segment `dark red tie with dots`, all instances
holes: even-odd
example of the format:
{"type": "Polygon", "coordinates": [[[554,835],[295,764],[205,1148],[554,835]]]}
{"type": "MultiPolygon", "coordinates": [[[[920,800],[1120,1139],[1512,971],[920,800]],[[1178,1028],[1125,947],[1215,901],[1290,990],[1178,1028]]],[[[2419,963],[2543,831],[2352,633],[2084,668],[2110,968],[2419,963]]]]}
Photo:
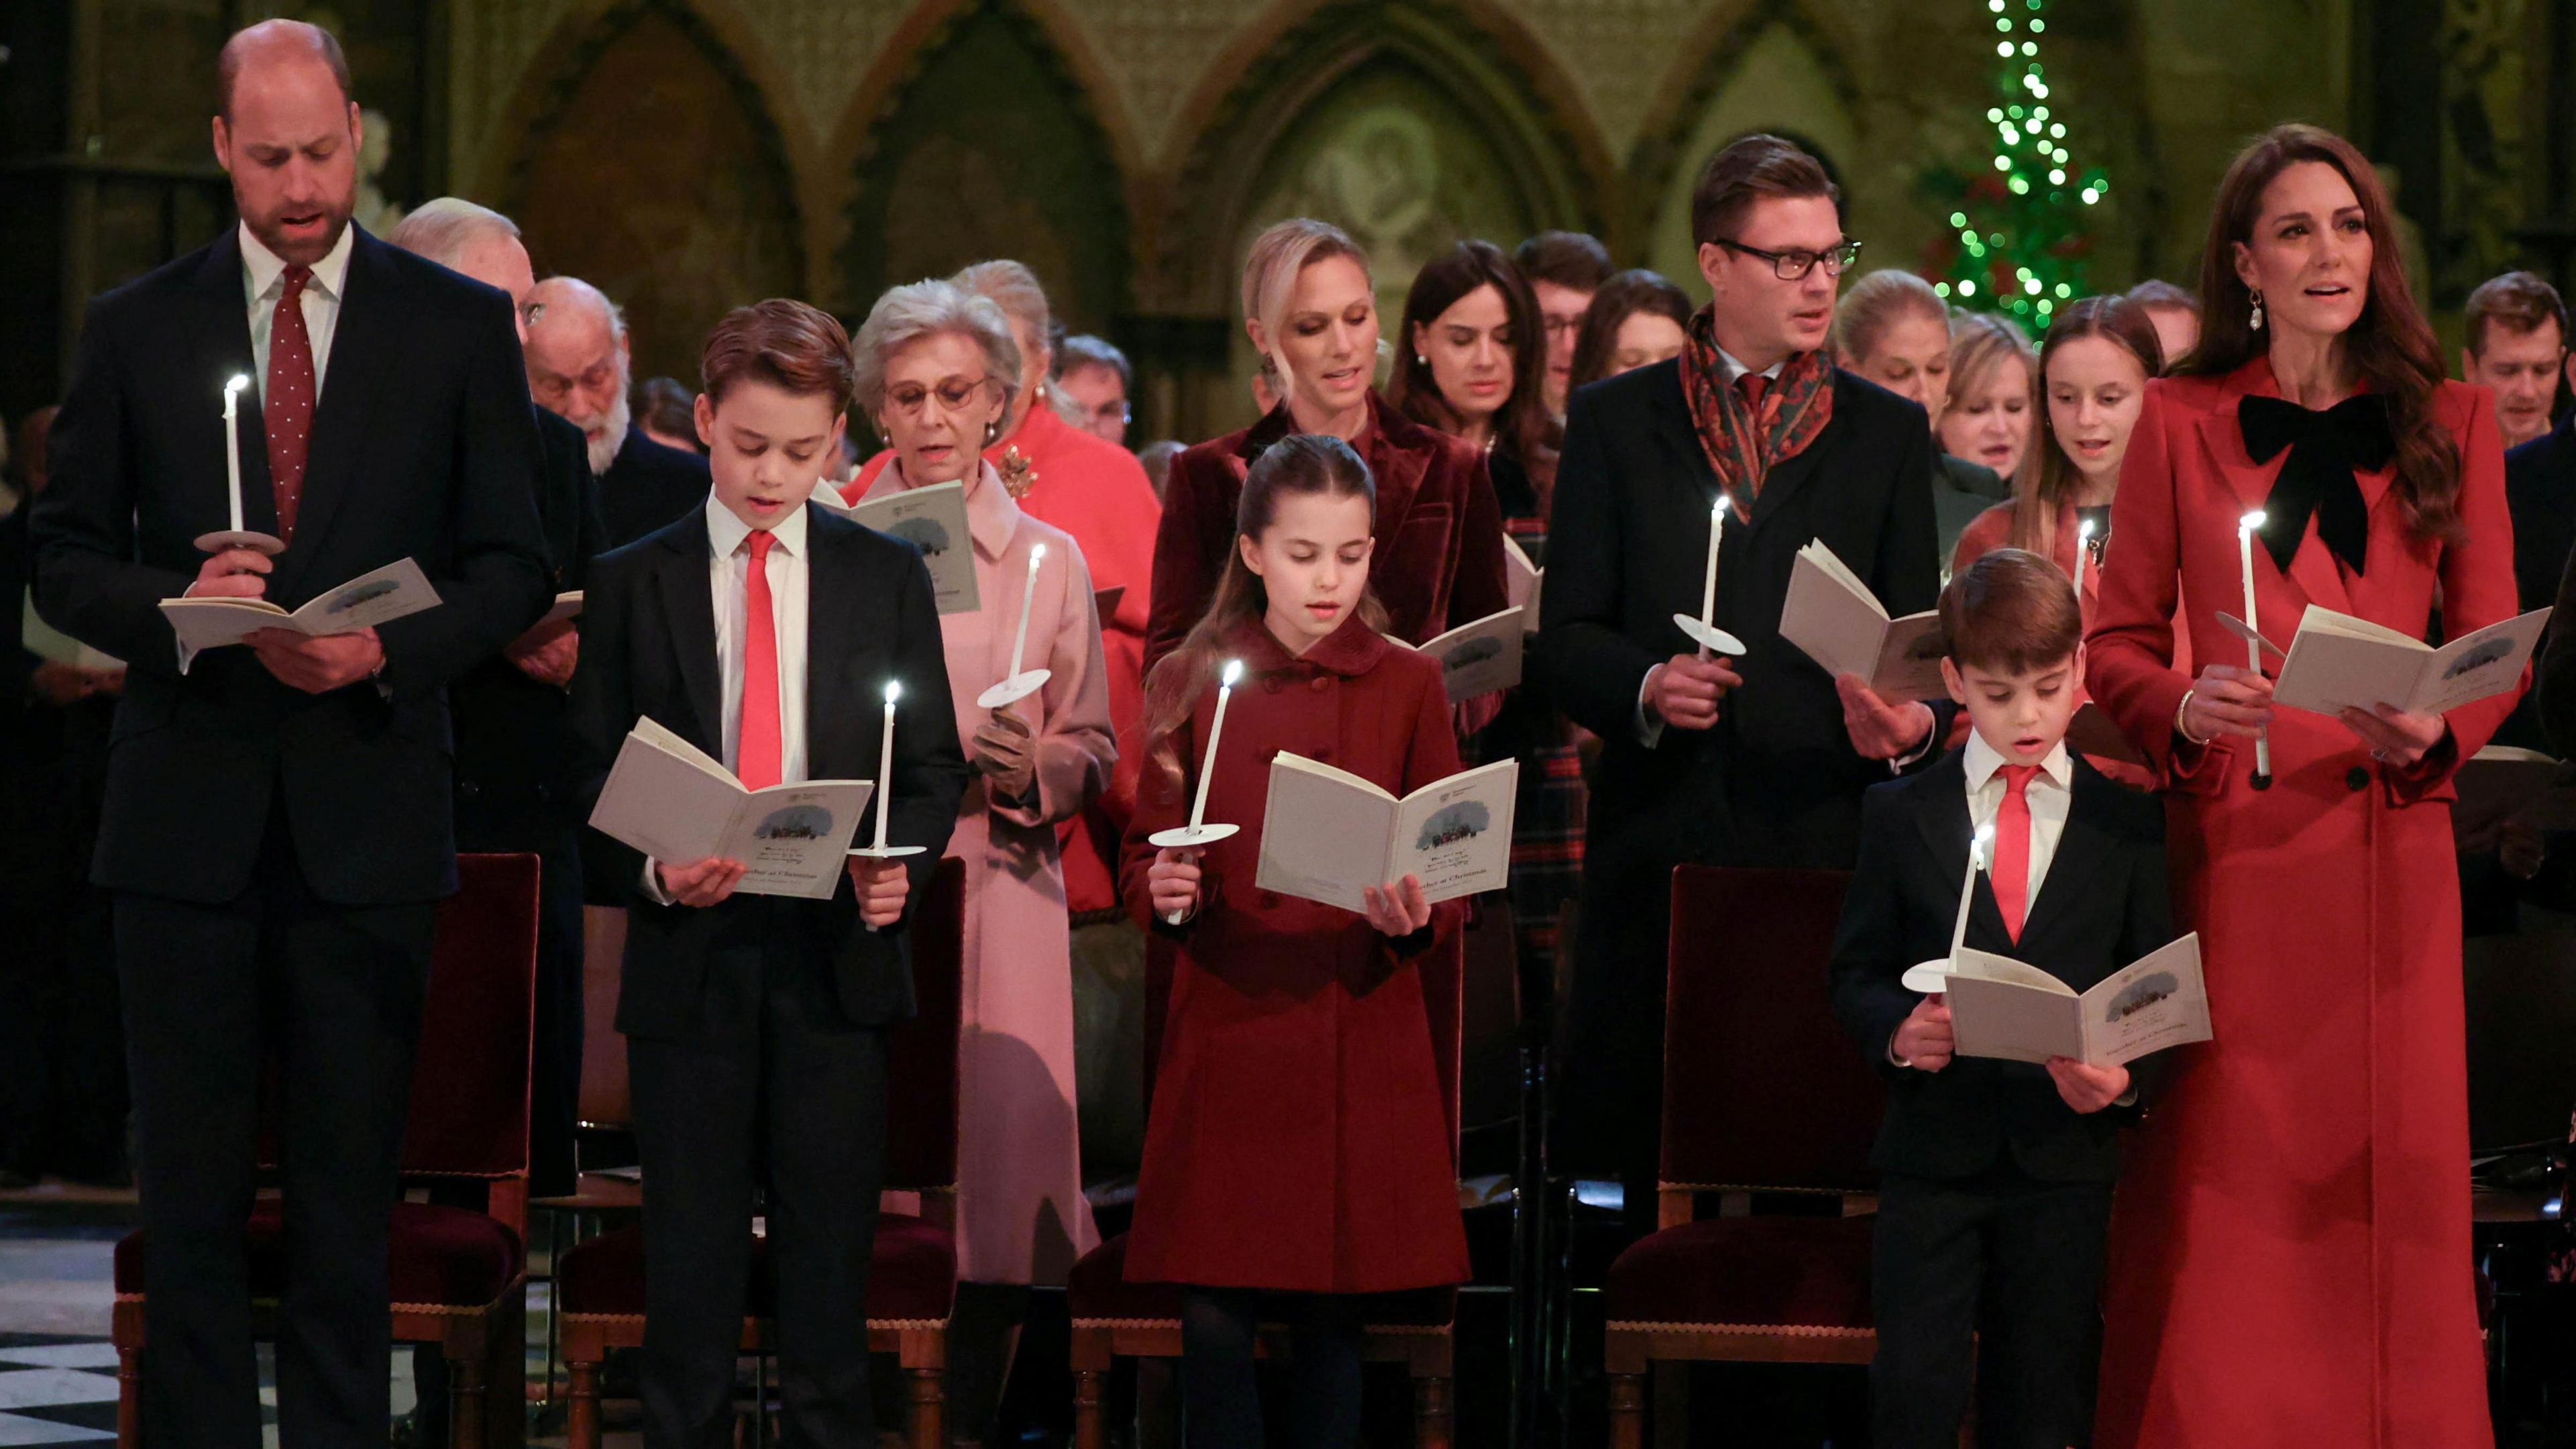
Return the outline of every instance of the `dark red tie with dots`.
{"type": "Polygon", "coordinates": [[[316,400],[315,368],[311,340],[299,302],[312,273],[299,264],[286,267],[272,320],[268,368],[263,394],[267,451],[280,539],[291,543],[306,470],[311,426],[316,400]]]}

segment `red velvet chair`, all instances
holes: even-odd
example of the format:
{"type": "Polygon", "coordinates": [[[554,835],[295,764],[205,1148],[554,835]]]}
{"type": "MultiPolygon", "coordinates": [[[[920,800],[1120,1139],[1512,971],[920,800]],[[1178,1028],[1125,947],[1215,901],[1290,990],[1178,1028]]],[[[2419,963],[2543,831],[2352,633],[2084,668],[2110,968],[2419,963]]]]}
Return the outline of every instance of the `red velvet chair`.
{"type": "MultiPolygon", "coordinates": [[[[870,1350],[896,1355],[910,1381],[910,1442],[914,1449],[945,1449],[945,1336],[955,1292],[954,1197],[957,1177],[958,1051],[961,1009],[964,887],[963,862],[943,859],[909,924],[918,1015],[891,1036],[887,1079],[896,1085],[889,1103],[886,1189],[921,1193],[922,1214],[881,1214],[866,1302],[870,1350]]],[[[598,1373],[610,1349],[641,1347],[644,1336],[646,1265],[642,1229],[627,1225],[584,1241],[568,1251],[556,1269],[556,1299],[570,1381],[567,1441],[571,1449],[596,1449],[600,1441],[598,1373]]],[[[745,1355],[765,1355],[775,1350],[774,1271],[765,1237],[755,1237],[740,1348],[745,1355]]]]}
{"type": "MultiPolygon", "coordinates": [[[[487,1211],[407,1201],[395,1205],[388,1244],[394,1342],[437,1347],[448,1366],[451,1446],[518,1445],[524,1437],[525,1355],[524,1238],[527,1204],[529,1105],[539,868],[533,854],[459,856],[460,890],[437,907],[432,963],[401,1164],[406,1187],[460,1181],[485,1185],[487,1211]]],[[[145,1343],[145,1234],[138,1230],[115,1250],[112,1338],[120,1357],[119,1445],[131,1449],[139,1442],[139,1362],[145,1343]]],[[[285,1280],[280,1199],[263,1195],[247,1224],[251,1289],[261,1337],[274,1336],[274,1311],[285,1280]]],[[[263,1166],[275,1165],[273,1118],[262,1150],[263,1166]]]]}
{"type": "MultiPolygon", "coordinates": [[[[1657,1232],[1630,1246],[1612,1265],[1604,1292],[1613,1449],[1640,1449],[1645,1377],[1659,1360],[1866,1364],[1874,1353],[1870,1282],[1875,1176],[1867,1160],[1884,1104],[1884,1087],[1837,1025],[1829,1005],[1828,960],[1848,876],[1841,872],[1722,869],[1684,865],[1674,873],[1657,1232]],[[1840,1216],[1747,1215],[1747,1197],[1754,1191],[1838,1198],[1840,1216]],[[1695,1220],[1697,1196],[1722,1194],[1720,1216],[1695,1220]]],[[[1677,1418],[1684,1410],[1679,1392],[1658,1399],[1677,1418]]]]}
{"type": "MultiPolygon", "coordinates": [[[[1108,1375],[1119,1357],[1177,1359],[1182,1355],[1181,1289],[1166,1283],[1129,1283],[1123,1274],[1129,1237],[1121,1233],[1079,1259],[1068,1275],[1067,1294],[1072,1327],[1076,1449],[1108,1449],[1103,1393],[1108,1375]]],[[[1363,1354],[1368,1361],[1403,1363],[1414,1386],[1415,1436],[1418,1449],[1450,1449],[1454,1435],[1453,1372],[1457,1294],[1453,1287],[1374,1296],[1363,1309],[1363,1354]]],[[[1454,1159],[1458,1142],[1463,960],[1459,942],[1424,955],[1420,966],[1454,1159]]],[[[1148,944],[1144,1073],[1149,1108],[1174,966],[1172,949],[1157,937],[1148,944]]],[[[1265,1358],[1286,1352],[1289,1336],[1283,1325],[1263,1325],[1256,1351],[1265,1358]]]]}

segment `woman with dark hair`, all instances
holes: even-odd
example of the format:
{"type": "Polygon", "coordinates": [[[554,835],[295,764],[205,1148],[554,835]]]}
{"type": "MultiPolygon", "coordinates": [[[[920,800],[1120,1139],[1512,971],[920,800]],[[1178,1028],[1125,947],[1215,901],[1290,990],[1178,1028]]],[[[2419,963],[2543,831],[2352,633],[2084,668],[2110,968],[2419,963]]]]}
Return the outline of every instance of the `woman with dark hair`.
{"type": "Polygon", "coordinates": [[[2491,1442],[2471,1273],[2460,912],[2451,821],[2452,772],[2490,738],[2519,691],[2428,716],[2381,706],[2331,716],[2272,708],[2270,680],[2242,666],[2246,645],[2218,619],[2246,611],[2238,520],[2262,511],[2250,562],[2262,634],[2285,645],[2312,603],[2421,639],[2439,597],[2444,631],[2455,636],[2511,616],[2516,600],[2501,453],[2489,392],[2445,380],[2439,347],[2408,291],[2388,200],[2371,165],[2342,138],[2297,124],[2267,132],[2236,159],[2219,187],[2201,273],[2204,333],[2176,375],[2149,382],[2123,471],[2089,650],[2089,687],[2169,790],[2177,903],[2203,940],[2214,1040],[2178,1052],[2115,1208],[2098,1436],[2108,1448],[2271,1444],[2485,1446],[2491,1442]],[[2198,676],[2174,669],[2178,629],[2187,630],[2198,676]],[[2256,734],[2268,728],[2271,777],[2255,776],[2256,734]]]}
{"type": "MultiPolygon", "coordinates": [[[[1404,344],[1388,389],[1388,405],[1423,425],[1453,433],[1483,447],[1503,530],[1535,565],[1544,567],[1547,521],[1562,428],[1543,399],[1547,356],[1538,301],[1514,260],[1489,242],[1468,239],[1421,268],[1407,296],[1401,331],[1404,344]]],[[[1519,954],[1526,969],[1553,960],[1559,913],[1580,892],[1586,793],[1572,730],[1535,682],[1526,681],[1509,694],[1496,718],[1470,742],[1470,754],[1485,760],[1522,760],[1514,819],[1510,889],[1519,954]]]]}
{"type": "Polygon", "coordinates": [[[1569,390],[1682,354],[1693,306],[1682,289],[1655,271],[1639,268],[1617,273],[1596,292],[1579,331],[1572,360],[1569,390]]]}

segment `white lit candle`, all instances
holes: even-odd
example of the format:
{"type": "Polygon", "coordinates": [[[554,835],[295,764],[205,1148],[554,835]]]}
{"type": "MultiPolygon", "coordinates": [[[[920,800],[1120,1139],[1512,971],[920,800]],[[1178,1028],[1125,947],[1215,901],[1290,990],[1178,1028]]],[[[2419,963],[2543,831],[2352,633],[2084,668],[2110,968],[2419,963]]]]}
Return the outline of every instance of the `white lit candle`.
{"type": "Polygon", "coordinates": [[[1030,553],[1027,584],[1024,592],[1008,677],[1015,678],[1021,673],[1031,614],[1035,585],[1046,547],[1043,543],[1034,544],[1030,553]]]}
{"type": "MultiPolygon", "coordinates": [[[[2250,672],[2260,675],[2263,665],[2252,558],[2252,540],[2255,531],[2263,526],[2267,515],[2261,510],[2253,510],[2240,517],[2239,533],[2244,613],[2243,618],[2248,630],[2247,646],[2250,672]]],[[[2271,776],[2268,733],[2267,727],[2257,732],[2255,775],[2257,781],[2268,782],[2271,776]]]]}
{"type": "Polygon", "coordinates": [[[1226,663],[1222,672],[1220,688],[1189,821],[1189,829],[1196,831],[1201,827],[1223,725],[1232,688],[1240,679],[1244,667],[1239,659],[1226,663]]]}
{"type": "Polygon", "coordinates": [[[1977,877],[1987,866],[1986,856],[1994,835],[1992,824],[1979,826],[1973,839],[1957,912],[1949,957],[1954,963],[1964,943],[1964,935],[1970,912],[1977,877]]]}
{"type": "Polygon", "coordinates": [[[229,489],[229,530],[237,534],[245,531],[237,421],[237,398],[251,383],[247,375],[236,374],[227,381],[223,391],[227,473],[229,489]]]}
{"type": "Polygon", "coordinates": [[[888,808],[891,791],[891,758],[897,700],[900,694],[900,682],[889,681],[884,690],[885,705],[880,764],[877,780],[874,849],[881,854],[888,846],[888,808]]]}
{"type": "MultiPolygon", "coordinates": [[[[1722,540],[1723,522],[1728,505],[1722,492],[1711,510],[1711,532],[1706,558],[1702,606],[1700,620],[1704,630],[1713,630],[1714,599],[1722,540]]],[[[1704,644],[1700,650],[1700,657],[1708,658],[1710,651],[1704,644]]]]}
{"type": "Polygon", "coordinates": [[[2080,605],[2087,566],[2092,549],[2092,538],[2095,531],[2095,521],[2087,517],[2080,522],[2078,532],[2078,553],[2073,578],[2074,590],[2080,605]]]}

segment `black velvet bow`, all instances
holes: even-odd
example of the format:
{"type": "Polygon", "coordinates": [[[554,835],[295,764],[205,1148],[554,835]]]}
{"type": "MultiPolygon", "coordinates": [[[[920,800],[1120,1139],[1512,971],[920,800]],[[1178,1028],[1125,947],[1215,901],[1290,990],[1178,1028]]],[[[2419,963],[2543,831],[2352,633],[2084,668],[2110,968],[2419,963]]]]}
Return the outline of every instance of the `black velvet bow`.
{"type": "Polygon", "coordinates": [[[2286,572],[2313,515],[2326,548],[2357,575],[2364,573],[2368,530],[2367,513],[2355,474],[2387,467],[2395,448],[2384,397],[2364,392],[2322,411],[2310,411],[2284,399],[2248,395],[2240,401],[2239,422],[2247,452],[2258,465],[2289,451],[2265,504],[2266,521],[2259,532],[2276,565],[2286,572]]]}

